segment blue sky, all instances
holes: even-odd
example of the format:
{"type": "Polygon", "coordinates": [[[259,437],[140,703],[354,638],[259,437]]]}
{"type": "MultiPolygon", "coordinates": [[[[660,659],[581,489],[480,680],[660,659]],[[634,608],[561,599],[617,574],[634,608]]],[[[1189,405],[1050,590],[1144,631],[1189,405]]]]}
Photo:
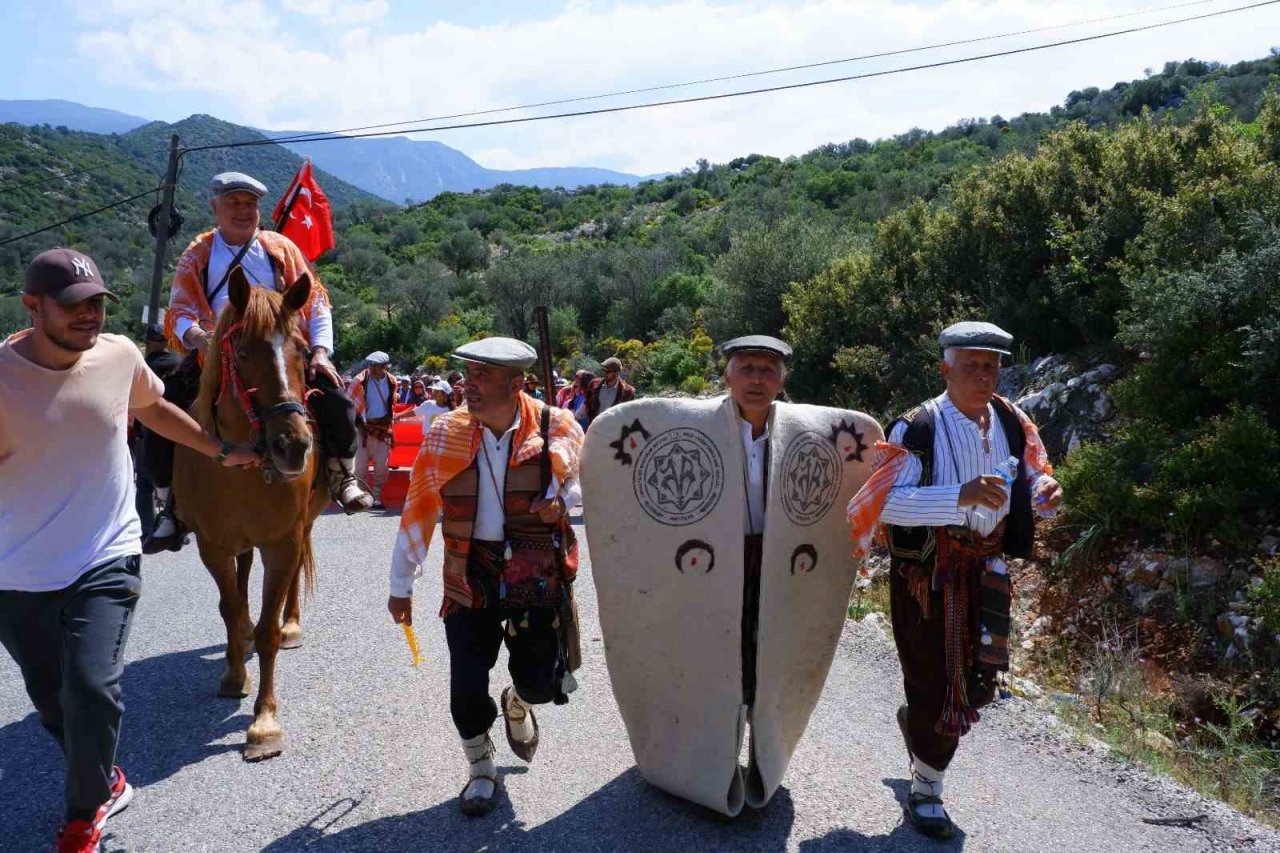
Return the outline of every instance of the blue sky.
{"type": "MultiPolygon", "coordinates": [[[[257,127],[324,129],[458,112],[668,83],[1046,26],[1176,4],[1187,0],[670,0],[495,0],[491,2],[409,2],[398,0],[0,0],[0,98],[62,98],[169,121],[200,111],[257,127]]],[[[611,116],[434,134],[488,166],[595,165],[646,173],[679,169],[702,157],[720,161],[752,152],[793,155],[827,142],[890,135],[913,127],[940,128],[961,118],[1047,109],[1075,88],[1131,79],[1172,59],[1195,57],[1229,62],[1262,56],[1280,43],[1279,6],[1122,38],[980,63],[779,94],[611,116]]],[[[752,80],[748,84],[792,82],[1014,48],[1243,5],[1247,0],[1209,0],[1190,7],[957,48],[752,80]]],[[[729,91],[743,82],[676,90],[675,96],[729,91]]]]}

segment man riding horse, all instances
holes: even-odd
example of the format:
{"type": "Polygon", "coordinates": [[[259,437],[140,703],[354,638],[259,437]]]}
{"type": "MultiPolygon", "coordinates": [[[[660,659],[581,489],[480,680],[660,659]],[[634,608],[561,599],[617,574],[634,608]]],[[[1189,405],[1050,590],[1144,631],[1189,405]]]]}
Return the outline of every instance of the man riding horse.
{"type": "MultiPolygon", "coordinates": [[[[260,181],[236,171],[215,175],[211,182],[212,210],[218,227],[197,237],[182,254],[176,270],[164,326],[172,348],[187,356],[173,381],[166,384],[165,397],[184,409],[194,401],[198,389],[199,361],[208,348],[219,315],[228,303],[228,282],[233,269],[241,269],[253,287],[266,287],[283,292],[309,270],[306,257],[291,240],[276,232],[260,230],[259,203],[267,189],[260,181]]],[[[353,461],[357,447],[355,407],[329,357],[333,350],[332,312],[327,293],[312,274],[313,289],[310,302],[298,313],[310,347],[308,370],[308,408],[317,425],[329,492],[348,514],[368,510],[374,499],[355,476],[353,461]]],[[[180,549],[183,537],[171,499],[172,463],[162,463],[152,473],[157,495],[165,504],[153,533],[144,544],[144,553],[180,549]]],[[[148,452],[148,458],[171,459],[170,454],[148,452]]],[[[166,442],[158,435],[149,440],[166,442]]]]}

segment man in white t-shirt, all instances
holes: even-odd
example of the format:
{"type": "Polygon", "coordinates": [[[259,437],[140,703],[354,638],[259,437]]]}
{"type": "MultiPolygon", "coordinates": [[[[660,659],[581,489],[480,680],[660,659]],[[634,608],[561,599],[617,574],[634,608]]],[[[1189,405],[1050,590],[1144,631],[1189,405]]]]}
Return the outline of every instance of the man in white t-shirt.
{"type": "Polygon", "coordinates": [[[132,614],[140,592],[141,527],[135,506],[132,464],[126,438],[129,415],[154,431],[232,465],[252,464],[259,457],[251,447],[235,447],[205,434],[187,414],[163,399],[163,383],[146,365],[136,345],[122,336],[101,334],[109,293],[92,259],[70,249],[53,249],[38,256],[26,270],[23,300],[33,325],[0,344],[0,641],[21,670],[25,686],[45,729],[58,741],[66,757],[66,823],[57,836],[59,853],[98,851],[103,822],[128,804],[133,792],[114,760],[122,712],[120,680],[132,614]]]}

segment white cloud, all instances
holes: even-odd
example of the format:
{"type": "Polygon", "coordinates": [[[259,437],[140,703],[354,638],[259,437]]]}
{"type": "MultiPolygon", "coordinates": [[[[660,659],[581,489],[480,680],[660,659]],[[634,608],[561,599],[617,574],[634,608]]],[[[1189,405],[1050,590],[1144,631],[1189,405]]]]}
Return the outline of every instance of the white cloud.
{"type": "MultiPolygon", "coordinates": [[[[569,2],[544,19],[470,27],[441,21],[415,32],[390,32],[378,24],[388,5],[384,1],[284,0],[283,6],[194,0],[180,20],[159,0],[83,0],[92,31],[80,35],[81,52],[108,82],[144,89],[191,92],[193,103],[218,94],[237,106],[230,120],[262,127],[344,127],[587,95],[1060,24],[1144,9],[1152,0],[948,0],[927,6],[905,0],[761,0],[733,5],[711,0],[671,0],[663,5],[569,2]],[[345,27],[315,39],[315,29],[345,16],[345,27]],[[243,42],[244,20],[255,20],[255,41],[243,42]]],[[[982,62],[773,94],[627,113],[434,134],[436,138],[494,166],[597,165],[643,173],[680,169],[702,156],[719,162],[747,153],[796,154],[830,141],[882,137],[917,126],[938,129],[960,118],[1045,110],[1073,89],[1141,76],[1142,68],[1190,56],[1228,61],[1264,56],[1280,31],[1280,9],[1273,7],[1150,32],[982,62]]],[[[1220,3],[992,42],[633,97],[609,103],[675,98],[873,71],[1054,41],[1230,7],[1220,3]]],[[[606,103],[590,101],[544,111],[599,107],[606,103]]]]}
{"type": "Polygon", "coordinates": [[[383,19],[389,11],[389,5],[385,0],[292,0],[282,0],[282,5],[285,10],[314,18],[331,25],[343,25],[359,23],[370,23],[383,19]]]}

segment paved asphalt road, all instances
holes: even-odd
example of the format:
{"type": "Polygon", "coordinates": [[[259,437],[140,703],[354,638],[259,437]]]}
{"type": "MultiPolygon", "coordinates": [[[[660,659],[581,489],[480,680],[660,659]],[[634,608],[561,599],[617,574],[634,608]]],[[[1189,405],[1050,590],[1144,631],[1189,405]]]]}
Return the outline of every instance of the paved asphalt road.
{"type": "MultiPolygon", "coordinates": [[[[1280,850],[1280,837],[1233,812],[1077,745],[1040,712],[1016,699],[991,710],[964,743],[949,780],[948,806],[964,833],[948,845],[924,841],[901,823],[899,801],[906,789],[904,752],[892,717],[902,689],[893,650],[877,627],[849,625],[823,695],[781,789],[766,810],[731,821],[648,787],[637,773],[609,688],[587,560],[580,583],[586,663],[572,704],[540,711],[542,747],[533,766],[521,765],[495,728],[505,788],[498,811],[483,820],[463,819],[456,804],[465,769],[447,709],[447,664],[442,627],[433,615],[439,600],[439,550],[419,587],[419,632],[426,664],[413,670],[401,633],[385,615],[386,565],[398,519],[392,514],[326,516],[316,525],[320,589],[304,613],[305,647],[281,654],[278,685],[288,750],[282,757],[253,766],[239,758],[253,702],[215,698],[224,640],[213,584],[192,549],[145,561],[145,590],[131,639],[125,681],[127,709],[119,759],[138,790],[133,805],[109,824],[104,851],[175,851],[570,851],[795,850],[804,851],[1123,851],[1280,850]],[[1143,817],[1209,814],[1193,830],[1146,825],[1143,817]]],[[[0,851],[49,850],[60,818],[62,761],[31,712],[12,661],[0,655],[0,851]]]]}

